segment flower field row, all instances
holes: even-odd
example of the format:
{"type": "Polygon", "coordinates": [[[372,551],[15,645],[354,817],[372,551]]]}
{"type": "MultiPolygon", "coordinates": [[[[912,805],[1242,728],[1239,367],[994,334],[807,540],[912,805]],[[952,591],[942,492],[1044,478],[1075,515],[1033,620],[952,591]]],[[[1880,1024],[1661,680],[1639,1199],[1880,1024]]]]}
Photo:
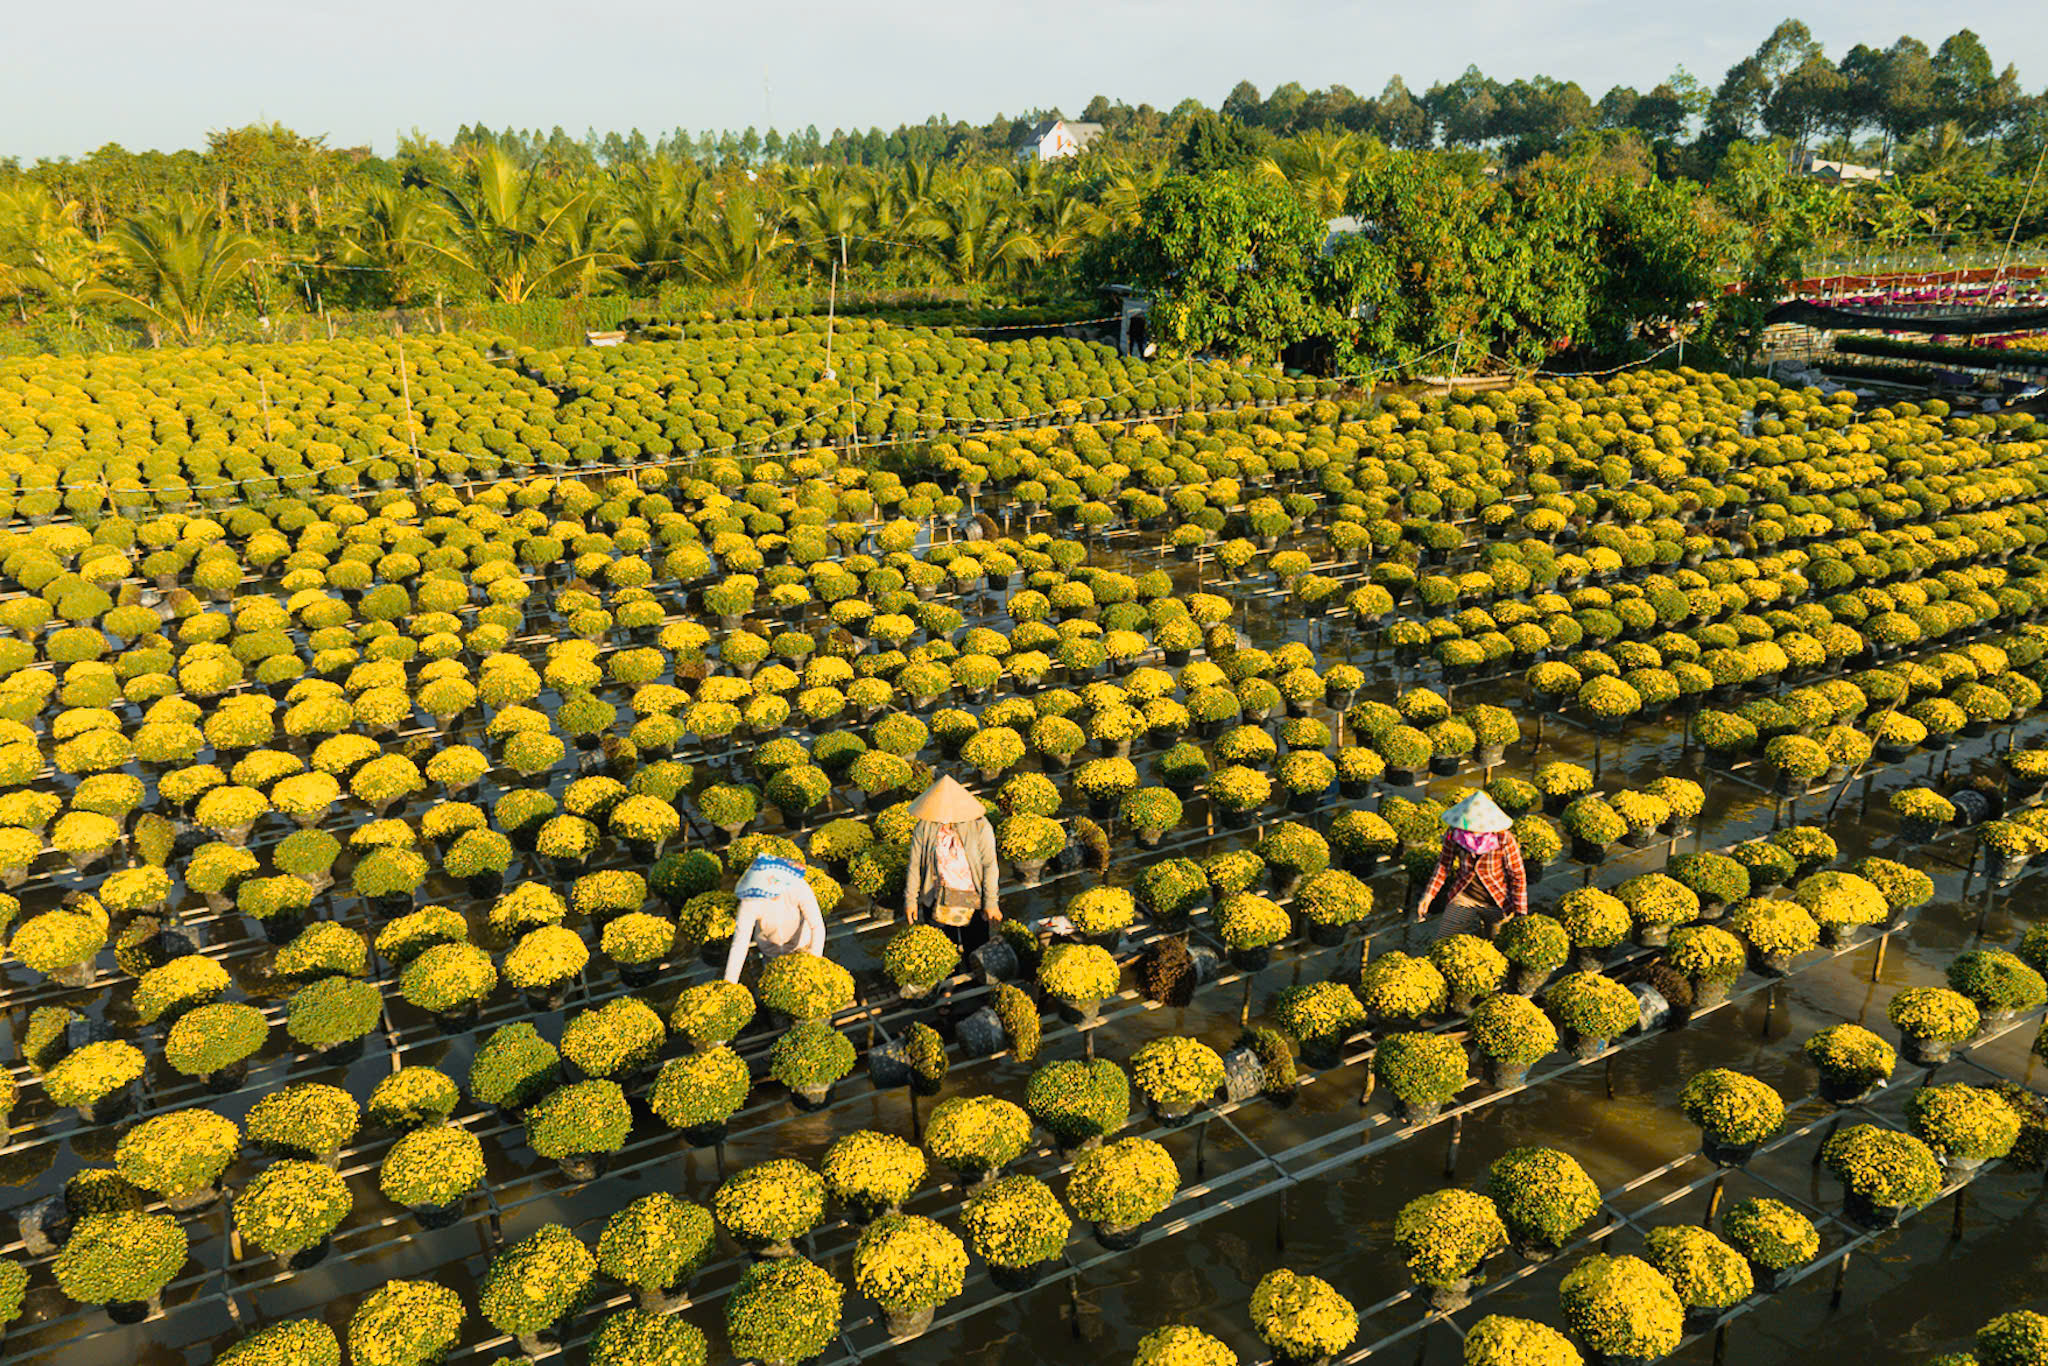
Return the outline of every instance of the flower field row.
{"type": "MultiPolygon", "coordinates": [[[[1848,859],[1813,826],[1679,854],[1708,794],[1678,773],[1617,787],[1563,757],[1518,771],[1529,713],[1457,691],[1482,664],[1514,662],[1538,705],[1611,730],[1679,713],[1717,766],[1765,765],[1787,791],[2013,726],[2041,703],[2048,456],[2037,424],[1906,404],[1870,411],[1763,382],[1681,373],[1528,383],[1464,400],[1307,396],[1192,370],[1175,379],[1052,339],[995,344],[866,325],[834,340],[844,390],[890,397],[880,430],[843,430],[807,359],[821,338],[801,320],[674,342],[499,358],[455,339],[412,346],[394,391],[383,344],[258,353],[20,363],[0,372],[0,452],[29,525],[0,545],[0,881],[20,1054],[5,1095],[17,1153],[48,1152],[63,1215],[24,1240],[12,1299],[174,1315],[213,1278],[295,1291],[332,1243],[351,1266],[398,1235],[517,1215],[472,1300],[424,1276],[393,1281],[319,1326],[294,1321],[233,1350],[413,1366],[473,1338],[471,1314],[536,1351],[605,1283],[640,1297],[596,1327],[594,1362],[701,1361],[705,1343],[668,1298],[723,1238],[758,1260],[721,1301],[734,1355],[793,1361],[821,1350],[841,1322],[839,1276],[788,1254],[834,1202],[857,1225],[849,1281],[904,1333],[963,1292],[970,1250],[1002,1285],[1063,1254],[1075,1219],[1114,1249],[1213,1199],[1167,1146],[1179,1125],[1292,1091],[1297,1065],[1373,1077],[1386,1136],[1466,1103],[1477,1067],[1497,1095],[1603,1053],[1641,1022],[1640,984],[1692,1016],[1901,922],[1936,886],[1897,858],[1848,859]],[[1665,842],[1666,860],[1545,898],[1494,942],[1459,935],[1415,955],[1383,944],[1438,852],[1446,779],[1471,774],[1510,814],[1529,869],[1665,842]],[[1072,930],[1048,942],[1017,917],[972,961],[932,926],[899,926],[915,795],[942,769],[968,779],[995,821],[1005,903],[1060,911],[1072,930]],[[786,1097],[823,1118],[830,1142],[627,1204],[593,1237],[551,1221],[557,1195],[744,1129],[776,1142],[786,1097]],[[827,956],[778,958],[749,987],[708,980],[735,928],[734,877],[760,852],[800,855],[832,927],[827,956]],[[1251,640],[1242,599],[1181,564],[1212,556],[1242,583],[1255,565],[1304,609],[1338,603],[1405,658],[1432,649],[1445,687],[1393,686],[1353,637],[1251,640]],[[1153,1004],[1253,991],[1274,957],[1296,969],[1232,1043],[1198,1020],[1135,1042],[1111,1031],[1153,1004]],[[900,1083],[942,1098],[913,1137],[841,1128],[857,1096],[900,1083]],[[931,1213],[928,1160],[981,1188],[931,1213]],[[1146,409],[1283,402],[1148,423],[1146,409]],[[794,445],[743,463],[719,447],[794,445]],[[1136,1092],[1155,1124],[1124,1135],[1136,1092]]],[[[1981,945],[1892,1005],[1900,1048],[1926,1061],[2048,996],[2038,929],[2006,950],[1981,945]]],[[[2048,847],[2048,824],[2015,810],[1980,835],[2011,860],[2048,847]]],[[[1908,833],[1968,799],[1910,787],[1891,798],[1908,833]]],[[[1686,1114],[1724,1116],[1751,1090],[1687,1088],[1686,1114]]],[[[1275,1283],[1253,1297],[1262,1326],[1316,1291],[1275,1283]]],[[[1834,1036],[1821,1073],[1873,1053],[1860,1037],[1834,1036]]]]}

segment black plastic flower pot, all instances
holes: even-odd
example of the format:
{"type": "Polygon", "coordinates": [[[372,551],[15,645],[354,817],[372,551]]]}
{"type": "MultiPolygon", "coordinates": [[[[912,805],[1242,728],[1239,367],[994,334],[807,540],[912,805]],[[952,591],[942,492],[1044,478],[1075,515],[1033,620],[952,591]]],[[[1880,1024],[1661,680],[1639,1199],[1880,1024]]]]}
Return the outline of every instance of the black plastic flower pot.
{"type": "Polygon", "coordinates": [[[1901,1034],[1900,1053],[1908,1061],[1923,1067],[1933,1068],[1948,1062],[1952,1056],[1954,1045],[1952,1041],[1927,1038],[1911,1034],[1901,1034]]]}
{"type": "Polygon", "coordinates": [[[2025,873],[2030,861],[2027,856],[2015,857],[1987,846],[1984,855],[1986,877],[1994,886],[2002,886],[2017,880],[2025,873]]]}
{"type": "Polygon", "coordinates": [[[1851,1190],[1845,1196],[1844,1213],[1850,1221],[1868,1230],[1881,1231],[1895,1227],[1903,1216],[1906,1207],[1899,1205],[1879,1205],[1851,1190]]]}
{"type": "Polygon", "coordinates": [[[105,1307],[108,1316],[115,1324],[126,1325],[140,1324],[162,1310],[158,1296],[145,1301],[110,1301],[105,1307]]]}
{"type": "Polygon", "coordinates": [[[475,1028],[480,1013],[480,1003],[472,1002],[452,1009],[435,1013],[435,1023],[443,1034],[452,1036],[466,1033],[475,1028]]]}
{"type": "Polygon", "coordinates": [[[1127,1226],[1095,1225],[1095,1236],[1099,1245],[1108,1251],[1119,1252],[1131,1250],[1141,1244],[1145,1224],[1127,1226]]]}
{"type": "Polygon", "coordinates": [[[1307,937],[1312,945],[1322,948],[1332,948],[1340,946],[1350,934],[1351,924],[1339,924],[1331,925],[1311,922],[1307,930],[1307,937]]]}
{"type": "Polygon", "coordinates": [[[316,1054],[317,1061],[323,1066],[346,1066],[360,1059],[365,1052],[365,1038],[360,1037],[334,1044],[319,1050],[316,1054]]]}
{"type": "Polygon", "coordinates": [[[1702,1132],[1701,1152],[1711,1162],[1723,1167],[1742,1167],[1754,1156],[1759,1145],[1757,1141],[1742,1143],[1725,1143],[1710,1133],[1702,1132]]]}
{"type": "Polygon", "coordinates": [[[1390,766],[1384,770],[1383,780],[1388,786],[1407,787],[1417,787],[1421,782],[1419,772],[1413,769],[1390,766]]]}
{"type": "Polygon", "coordinates": [[[823,1109],[830,1103],[833,1087],[828,1085],[820,1087],[808,1087],[792,1088],[789,1093],[792,1102],[798,1110],[805,1112],[814,1112],[823,1109]]]}
{"type": "Polygon", "coordinates": [[[570,983],[565,982],[551,987],[525,990],[523,994],[528,1009],[537,1013],[546,1013],[559,1010],[565,1005],[570,983]]]}
{"type": "Polygon", "coordinates": [[[988,1269],[991,1280],[998,1289],[1006,1293],[1016,1293],[1030,1290],[1040,1281],[1045,1263],[1034,1263],[1024,1267],[1007,1267],[990,1264],[988,1269]]]}
{"type": "Polygon", "coordinates": [[[1343,1061],[1344,1041],[1343,1037],[1319,1037],[1301,1040],[1300,1045],[1301,1058],[1304,1064],[1318,1071],[1327,1071],[1341,1066],[1343,1061]]]}
{"type": "Polygon", "coordinates": [[[411,1206],[410,1214],[423,1230],[435,1230],[450,1227],[460,1218],[467,1199],[467,1192],[445,1203],[411,1206]]]}
{"type": "Polygon", "coordinates": [[[1606,1052],[1612,1040],[1605,1037],[1594,1037],[1571,1034],[1568,1040],[1568,1050],[1574,1058],[1582,1062],[1596,1059],[1606,1052]]]}
{"type": "Polygon", "coordinates": [[[1507,1090],[1524,1084],[1531,1064],[1523,1062],[1509,1062],[1495,1059],[1481,1053],[1484,1077],[1495,1090],[1507,1090]]]}
{"type": "Polygon", "coordinates": [[[207,1090],[214,1094],[227,1094],[240,1088],[247,1076],[249,1061],[245,1059],[203,1075],[202,1080],[207,1090]]]}
{"type": "Polygon", "coordinates": [[[331,1249],[331,1238],[324,1237],[311,1246],[290,1254],[278,1258],[285,1270],[294,1273],[310,1269],[318,1265],[326,1259],[331,1249]]]}
{"type": "Polygon", "coordinates": [[[1847,1106],[1857,1104],[1874,1091],[1882,1082],[1867,1075],[1845,1075],[1823,1071],[1819,1078],[1819,1092],[1822,1099],[1831,1104],[1847,1106]]]}
{"type": "Polygon", "coordinates": [[[586,1182],[595,1180],[605,1172],[610,1164],[612,1155],[608,1153],[570,1154],[557,1159],[558,1166],[564,1176],[573,1181],[586,1182]]]}
{"type": "Polygon", "coordinates": [[[1574,835],[1571,844],[1571,856],[1576,862],[1596,866],[1604,861],[1607,856],[1608,846],[1590,842],[1574,835]]]}
{"type": "Polygon", "coordinates": [[[1272,952],[1271,946],[1259,946],[1250,948],[1233,948],[1229,950],[1229,958],[1232,964],[1241,971],[1252,972],[1263,970],[1270,963],[1272,952]]]}

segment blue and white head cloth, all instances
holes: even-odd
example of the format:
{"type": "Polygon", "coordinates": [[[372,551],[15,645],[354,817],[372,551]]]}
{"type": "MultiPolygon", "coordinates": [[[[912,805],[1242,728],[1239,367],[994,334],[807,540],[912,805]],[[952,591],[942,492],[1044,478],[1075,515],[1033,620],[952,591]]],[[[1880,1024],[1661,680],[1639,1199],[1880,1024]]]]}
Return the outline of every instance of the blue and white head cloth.
{"type": "Polygon", "coordinates": [[[736,896],[742,900],[751,898],[778,899],[791,894],[806,883],[803,863],[779,855],[762,853],[752,861],[735,889],[736,896]]]}

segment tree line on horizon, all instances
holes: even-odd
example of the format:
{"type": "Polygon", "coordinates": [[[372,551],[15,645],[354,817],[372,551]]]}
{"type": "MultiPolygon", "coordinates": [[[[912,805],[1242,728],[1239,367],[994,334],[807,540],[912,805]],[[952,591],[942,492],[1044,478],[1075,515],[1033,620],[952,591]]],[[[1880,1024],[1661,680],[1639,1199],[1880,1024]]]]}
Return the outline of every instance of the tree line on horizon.
{"type": "MultiPolygon", "coordinates": [[[[1755,232],[1759,187],[1801,150],[1890,168],[1887,181],[1815,195],[1811,186],[1773,186],[1762,198],[1797,227],[1773,272],[1796,269],[1802,245],[1844,240],[1940,246],[2017,229],[2021,242],[2048,236],[2048,196],[2026,190],[2048,140],[2048,92],[2032,94],[1965,29],[1931,47],[1912,36],[1828,58],[1803,24],[1786,20],[1710,90],[1681,69],[1644,91],[1618,85],[1595,100],[1573,82],[1542,76],[1500,82],[1475,70],[1414,95],[1397,76],[1376,96],[1240,83],[1213,109],[1191,99],[1168,111],[1096,97],[1078,115],[1105,128],[1087,153],[1045,165],[1017,158],[1016,147],[1046,110],[974,125],[940,117],[896,129],[586,134],[464,126],[446,144],[414,133],[385,157],[271,124],[215,132],[204,150],[134,152],[112,145],[81,158],[0,163],[0,301],[17,335],[0,346],[101,347],[218,336],[225,320],[473,302],[514,310],[543,301],[629,295],[662,310],[818,298],[835,272],[852,293],[921,289],[969,299],[1064,296],[1092,288],[1183,177],[1227,176],[1283,190],[1317,219],[1341,213],[1395,166],[1435,165],[1428,179],[1530,202],[1563,162],[1604,185],[1672,188],[1687,205],[1712,277],[1763,286],[1741,244],[1755,232]]],[[[1607,327],[1602,348],[1629,340],[1607,327]]]]}

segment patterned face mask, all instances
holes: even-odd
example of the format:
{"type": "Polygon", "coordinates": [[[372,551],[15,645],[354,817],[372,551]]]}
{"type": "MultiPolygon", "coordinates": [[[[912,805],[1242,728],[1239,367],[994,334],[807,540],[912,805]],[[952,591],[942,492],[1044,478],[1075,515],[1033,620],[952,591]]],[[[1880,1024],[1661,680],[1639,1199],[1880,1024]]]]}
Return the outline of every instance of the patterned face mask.
{"type": "Polygon", "coordinates": [[[1447,831],[1447,836],[1461,848],[1472,855],[1481,855],[1492,851],[1500,846],[1503,837],[1501,832],[1478,832],[1453,829],[1447,831]]]}

